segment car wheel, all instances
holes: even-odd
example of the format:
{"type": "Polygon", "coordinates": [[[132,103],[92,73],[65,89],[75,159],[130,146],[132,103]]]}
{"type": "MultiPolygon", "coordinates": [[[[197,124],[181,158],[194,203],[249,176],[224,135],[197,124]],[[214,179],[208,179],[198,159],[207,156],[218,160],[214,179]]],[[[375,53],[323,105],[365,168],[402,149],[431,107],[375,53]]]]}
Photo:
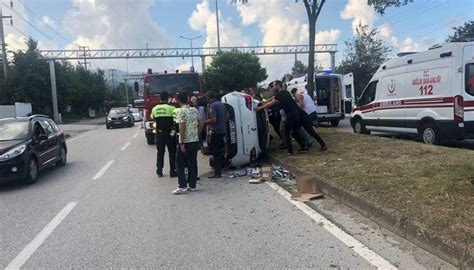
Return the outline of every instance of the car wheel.
{"type": "Polygon", "coordinates": [[[146,137],[148,146],[149,145],[153,145],[155,142],[153,134],[149,135],[147,133],[146,137]]]}
{"type": "Polygon", "coordinates": [[[338,126],[340,121],[338,120],[331,120],[330,124],[331,122],[331,126],[336,127],[338,126]]]}
{"type": "Polygon", "coordinates": [[[106,129],[110,129],[111,127],[112,126],[106,125],[106,129]]]}
{"type": "Polygon", "coordinates": [[[56,163],[57,166],[60,167],[65,166],[67,162],[67,154],[66,150],[64,146],[61,146],[60,148],[59,155],[59,159],[56,163]]]}
{"type": "Polygon", "coordinates": [[[437,127],[432,123],[426,123],[420,128],[419,133],[420,136],[422,140],[425,144],[429,144],[436,145],[440,143],[441,139],[441,137],[437,127]]]}
{"type": "Polygon", "coordinates": [[[359,118],[355,120],[354,127],[354,133],[370,135],[370,131],[366,130],[364,123],[363,124],[362,119],[359,118]]]}
{"type": "Polygon", "coordinates": [[[39,173],[38,163],[35,158],[30,158],[28,162],[27,174],[25,180],[26,183],[28,184],[32,184],[36,182],[38,178],[38,171],[39,173]]]}

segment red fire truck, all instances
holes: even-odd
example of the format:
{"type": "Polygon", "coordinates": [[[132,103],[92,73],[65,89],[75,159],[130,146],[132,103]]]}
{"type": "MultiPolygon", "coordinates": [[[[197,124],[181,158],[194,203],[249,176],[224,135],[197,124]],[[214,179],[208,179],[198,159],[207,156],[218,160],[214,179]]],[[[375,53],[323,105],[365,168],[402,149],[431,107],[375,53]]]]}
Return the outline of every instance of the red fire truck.
{"type": "Polygon", "coordinates": [[[151,145],[155,143],[155,134],[154,121],[151,119],[150,114],[154,106],[160,103],[160,93],[164,92],[168,92],[170,97],[168,102],[173,105],[177,104],[176,98],[178,93],[183,92],[187,92],[190,98],[191,105],[197,106],[198,99],[203,98],[204,96],[203,85],[200,77],[197,72],[183,72],[177,71],[173,73],[165,71],[161,73],[153,73],[150,68],[144,78],[144,91],[143,95],[144,103],[144,126],[147,143],[151,145]]]}

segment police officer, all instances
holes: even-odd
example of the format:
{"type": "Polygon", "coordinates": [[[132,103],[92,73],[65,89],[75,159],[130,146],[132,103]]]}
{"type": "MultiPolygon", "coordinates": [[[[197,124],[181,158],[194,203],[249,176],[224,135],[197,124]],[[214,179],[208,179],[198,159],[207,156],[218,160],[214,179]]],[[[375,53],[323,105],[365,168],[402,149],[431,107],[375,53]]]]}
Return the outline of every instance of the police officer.
{"type": "Polygon", "coordinates": [[[161,92],[160,95],[160,104],[156,105],[153,109],[151,113],[151,117],[156,123],[156,131],[157,153],[157,160],[156,164],[157,168],[156,172],[159,177],[163,177],[163,171],[165,148],[166,146],[168,148],[170,167],[170,177],[177,177],[176,170],[175,162],[176,156],[176,135],[175,125],[174,121],[175,107],[168,104],[169,96],[167,92],[161,92]]]}

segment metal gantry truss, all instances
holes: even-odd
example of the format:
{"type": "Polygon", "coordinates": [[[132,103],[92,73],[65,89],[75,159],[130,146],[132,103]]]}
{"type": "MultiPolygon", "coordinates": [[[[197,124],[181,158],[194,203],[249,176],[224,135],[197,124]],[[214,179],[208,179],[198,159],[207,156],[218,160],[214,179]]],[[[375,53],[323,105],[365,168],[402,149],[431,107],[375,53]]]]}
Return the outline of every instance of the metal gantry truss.
{"type": "MultiPolygon", "coordinates": [[[[84,48],[73,50],[40,50],[42,58],[49,60],[86,60],[115,59],[153,58],[206,57],[218,55],[219,51],[218,47],[203,47],[201,48],[162,48],[130,49],[91,49],[87,48],[85,53],[84,48]]],[[[221,47],[220,51],[226,51],[247,53],[251,53],[257,55],[268,55],[309,54],[309,45],[278,45],[276,46],[252,46],[230,47],[221,47]]],[[[315,46],[315,53],[328,53],[333,54],[337,52],[337,44],[321,44],[315,46]]]]}
{"type": "MultiPolygon", "coordinates": [[[[309,45],[277,45],[275,46],[251,46],[229,47],[175,48],[166,48],[124,49],[91,49],[88,47],[81,47],[76,50],[40,50],[41,57],[49,62],[51,79],[53,111],[55,121],[60,121],[57,102],[55,70],[54,61],[59,60],[82,60],[87,69],[87,61],[94,60],[121,59],[158,58],[172,58],[201,57],[202,66],[202,70],[205,71],[205,57],[210,57],[218,55],[221,51],[230,52],[250,53],[256,55],[295,55],[295,59],[298,54],[309,54],[309,45]]],[[[329,53],[331,57],[331,69],[334,70],[335,62],[335,54],[337,51],[337,44],[319,44],[315,46],[315,53],[329,53]]],[[[137,77],[130,77],[125,80],[136,78],[137,77]]]]}

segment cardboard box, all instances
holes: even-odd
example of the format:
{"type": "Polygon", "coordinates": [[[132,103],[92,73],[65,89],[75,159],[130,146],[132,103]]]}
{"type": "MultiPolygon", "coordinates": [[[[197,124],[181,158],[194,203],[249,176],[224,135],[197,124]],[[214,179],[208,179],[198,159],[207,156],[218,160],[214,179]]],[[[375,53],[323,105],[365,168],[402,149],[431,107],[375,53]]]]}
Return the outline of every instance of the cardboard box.
{"type": "Polygon", "coordinates": [[[301,202],[305,202],[314,199],[323,197],[323,194],[317,192],[316,184],[314,180],[312,180],[310,176],[301,176],[296,179],[297,186],[298,192],[292,195],[292,198],[301,202]]]}
{"type": "Polygon", "coordinates": [[[261,171],[261,176],[263,181],[272,181],[273,169],[274,171],[273,166],[262,166],[261,171]]]}

